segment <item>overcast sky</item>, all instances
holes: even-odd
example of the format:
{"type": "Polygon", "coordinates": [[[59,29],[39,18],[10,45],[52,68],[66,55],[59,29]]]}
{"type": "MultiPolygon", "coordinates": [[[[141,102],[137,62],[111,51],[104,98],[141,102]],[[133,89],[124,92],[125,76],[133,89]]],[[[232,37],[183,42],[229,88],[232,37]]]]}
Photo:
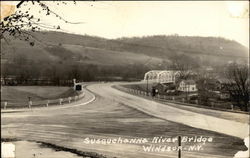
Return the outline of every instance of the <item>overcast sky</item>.
{"type": "Polygon", "coordinates": [[[33,6],[31,2],[26,7],[24,6],[20,9],[27,9],[29,6],[36,17],[41,17],[42,21],[43,22],[50,25],[60,25],[63,31],[79,34],[85,34],[98,36],[108,38],[129,37],[136,36],[159,35],[166,35],[175,34],[193,36],[219,36],[235,40],[248,47],[249,39],[249,17],[239,17],[244,9],[248,9],[248,1],[242,1],[238,2],[232,1],[226,2],[228,1],[192,1],[185,2],[179,1],[159,1],[155,2],[151,1],[124,1],[116,2],[108,1],[80,2],[78,1],[76,5],[68,0],[67,5],[60,4],[59,6],[54,2],[43,2],[50,6],[52,10],[63,16],[66,19],[73,22],[84,22],[81,24],[66,24],[53,16],[46,16],[42,13],[38,14],[39,6],[33,6]]]}

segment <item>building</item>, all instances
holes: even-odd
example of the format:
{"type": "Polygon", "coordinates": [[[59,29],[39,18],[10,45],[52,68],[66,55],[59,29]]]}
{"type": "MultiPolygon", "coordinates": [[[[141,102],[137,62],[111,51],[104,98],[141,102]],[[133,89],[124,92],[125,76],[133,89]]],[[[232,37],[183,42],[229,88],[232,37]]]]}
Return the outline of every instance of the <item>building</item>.
{"type": "Polygon", "coordinates": [[[168,82],[170,83],[158,83],[153,86],[156,90],[157,89],[160,94],[172,93],[175,92],[176,88],[174,83],[172,82],[168,82]]]}
{"type": "Polygon", "coordinates": [[[213,93],[217,98],[224,99],[229,99],[230,97],[229,89],[233,89],[232,90],[235,88],[236,84],[234,81],[224,78],[206,78],[208,79],[204,79],[197,82],[199,90],[206,91],[213,93]]]}
{"type": "Polygon", "coordinates": [[[176,81],[176,77],[178,76],[179,72],[180,71],[166,70],[152,70],[150,71],[146,73],[145,73],[144,77],[144,81],[146,81],[158,83],[172,83],[170,82],[175,83],[176,81]]]}
{"type": "Polygon", "coordinates": [[[218,91],[219,91],[219,95],[220,99],[229,99],[230,97],[229,89],[232,90],[236,89],[234,88],[237,87],[236,83],[232,80],[227,79],[223,78],[218,78],[216,83],[218,91]]]}
{"type": "Polygon", "coordinates": [[[182,80],[179,84],[178,90],[184,92],[196,92],[198,90],[196,84],[194,80],[182,80]]]}

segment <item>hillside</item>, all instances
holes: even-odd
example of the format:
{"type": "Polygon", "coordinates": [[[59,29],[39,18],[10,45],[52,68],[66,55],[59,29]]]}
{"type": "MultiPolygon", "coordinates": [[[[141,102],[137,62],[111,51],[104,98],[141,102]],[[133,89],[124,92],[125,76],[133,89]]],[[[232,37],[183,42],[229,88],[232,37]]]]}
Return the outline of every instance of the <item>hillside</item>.
{"type": "MultiPolygon", "coordinates": [[[[22,54],[24,51],[27,56],[31,56],[40,59],[47,58],[51,60],[68,59],[72,60],[76,59],[82,62],[105,65],[127,64],[145,62],[150,59],[155,64],[159,63],[163,60],[168,60],[168,58],[176,54],[184,54],[202,60],[212,61],[218,64],[218,61],[223,62],[227,62],[228,60],[243,59],[248,57],[248,49],[237,42],[221,38],[207,37],[172,36],[152,36],[137,38],[124,38],[112,40],[96,37],[77,35],[58,32],[36,32],[35,35],[41,42],[42,40],[45,45],[38,44],[34,47],[28,47],[23,41],[13,41],[9,49],[5,47],[3,58],[9,57],[9,52],[13,51],[13,47],[15,48],[15,52],[22,54]],[[126,61],[124,64],[124,58],[126,61]],[[38,53],[33,54],[34,52],[38,53]]],[[[2,42],[4,46],[6,44],[2,42]]]]}
{"type": "Polygon", "coordinates": [[[198,37],[178,36],[174,35],[170,36],[153,36],[115,39],[111,40],[98,37],[94,37],[86,35],[78,35],[59,32],[36,32],[32,34],[38,39],[34,46],[30,46],[28,42],[15,39],[10,40],[8,45],[3,39],[1,42],[1,57],[2,69],[5,76],[18,74],[22,76],[34,77],[33,72],[37,77],[40,75],[50,77],[52,73],[55,78],[59,75],[69,79],[73,77],[80,78],[81,74],[90,80],[94,77],[101,78],[109,76],[128,78],[134,78],[141,79],[146,71],[153,69],[164,69],[170,65],[177,58],[182,58],[182,62],[188,62],[194,65],[192,67],[221,66],[231,61],[247,62],[248,56],[248,49],[237,42],[221,38],[207,37],[198,37]],[[64,76],[66,70],[68,74],[64,76]]]}
{"type": "Polygon", "coordinates": [[[147,55],[142,53],[135,53],[132,51],[123,50],[121,51],[105,47],[113,43],[108,40],[100,38],[95,37],[75,35],[63,33],[55,32],[39,32],[34,35],[43,43],[36,42],[35,46],[29,46],[28,42],[16,40],[11,40],[10,45],[9,45],[4,41],[1,42],[2,48],[2,62],[7,60],[11,61],[20,56],[25,56],[26,60],[31,60],[34,62],[46,61],[47,62],[51,61],[54,62],[75,62],[84,64],[103,65],[119,65],[142,64],[147,62],[151,65],[156,65],[162,62],[162,58],[147,55]]]}
{"type": "MultiPolygon", "coordinates": [[[[248,56],[248,49],[235,41],[233,41],[221,38],[209,37],[198,37],[180,36],[176,36],[151,36],[139,38],[125,38],[119,39],[120,42],[133,43],[138,45],[142,45],[153,46],[162,49],[163,53],[167,58],[172,56],[176,54],[185,55],[198,59],[202,63],[210,65],[218,65],[226,63],[229,61],[244,61],[248,56]]],[[[153,55],[152,51],[151,53],[147,55],[153,55]]]]}

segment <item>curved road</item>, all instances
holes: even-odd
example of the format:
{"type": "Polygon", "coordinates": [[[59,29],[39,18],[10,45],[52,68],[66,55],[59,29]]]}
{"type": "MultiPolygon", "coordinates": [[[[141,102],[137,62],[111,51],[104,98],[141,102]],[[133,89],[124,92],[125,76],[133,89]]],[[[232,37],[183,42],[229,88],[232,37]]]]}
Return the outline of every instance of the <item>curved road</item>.
{"type": "MultiPolygon", "coordinates": [[[[249,135],[249,123],[243,123],[235,121],[223,119],[215,117],[197,113],[169,106],[165,104],[158,103],[153,100],[149,100],[122,92],[111,87],[114,84],[100,84],[98,85],[93,85],[89,87],[90,90],[106,98],[112,99],[115,101],[120,102],[124,104],[146,113],[153,116],[175,122],[184,124],[193,127],[217,132],[237,137],[244,139],[249,135]]],[[[243,122],[249,122],[249,115],[243,114],[239,114],[227,112],[221,112],[226,113],[232,117],[244,117],[246,121],[243,122]]],[[[174,103],[169,103],[172,104],[174,103]]]]}
{"type": "MultiPolygon", "coordinates": [[[[96,95],[95,99],[90,92],[85,90],[85,98],[82,100],[69,106],[63,106],[58,108],[54,107],[15,113],[2,113],[1,122],[2,138],[16,138],[24,140],[41,141],[50,143],[82,151],[95,152],[103,154],[109,157],[121,157],[136,158],[141,157],[145,158],[160,157],[168,157],[173,158],[177,157],[177,151],[167,152],[144,152],[141,144],[111,144],[107,145],[97,144],[87,144],[83,142],[87,138],[110,138],[114,139],[119,138],[151,138],[155,136],[165,136],[173,137],[178,135],[195,136],[205,136],[213,137],[215,143],[207,143],[203,151],[187,151],[184,153],[187,158],[204,157],[211,158],[215,157],[222,158],[232,157],[238,150],[246,150],[242,140],[248,133],[248,124],[214,117],[183,110],[131,95],[117,90],[111,87],[114,83],[105,83],[101,84],[93,84],[86,87],[96,95]],[[211,130],[206,131],[202,129],[211,130]]],[[[237,115],[231,114],[235,117],[241,117],[241,114],[237,115]]],[[[243,118],[247,118],[244,114],[243,118]]]]}

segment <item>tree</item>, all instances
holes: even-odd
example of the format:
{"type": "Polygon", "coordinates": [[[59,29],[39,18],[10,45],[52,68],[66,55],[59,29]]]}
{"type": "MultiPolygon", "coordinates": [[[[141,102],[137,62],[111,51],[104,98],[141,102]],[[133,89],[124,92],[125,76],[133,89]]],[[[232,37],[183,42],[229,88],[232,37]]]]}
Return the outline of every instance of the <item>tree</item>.
{"type": "Polygon", "coordinates": [[[238,106],[241,110],[246,111],[248,111],[249,101],[249,70],[247,65],[241,65],[234,63],[233,63],[229,65],[227,71],[226,70],[226,75],[230,82],[226,86],[226,88],[230,94],[230,96],[232,104],[238,106]]]}
{"type": "MultiPolygon", "coordinates": [[[[7,37],[11,37],[16,39],[27,41],[32,46],[34,46],[35,42],[36,41],[41,42],[40,40],[35,37],[32,33],[32,32],[39,31],[42,29],[52,29],[59,30],[61,27],[58,25],[54,25],[52,26],[41,22],[41,19],[36,17],[30,13],[29,9],[27,10],[19,10],[10,15],[8,15],[5,17],[1,17],[0,30],[0,39],[3,39],[8,43],[7,37]]],[[[28,3],[33,3],[31,4],[40,6],[41,10],[38,10],[39,13],[45,13],[46,16],[53,15],[66,23],[77,24],[69,21],[65,19],[50,8],[45,2],[38,0],[34,0],[30,1],[26,0],[21,0],[16,6],[16,8],[20,8],[28,3]]],[[[63,4],[67,4],[66,2],[52,1],[58,5],[61,3],[63,4]]],[[[76,3],[75,0],[74,3],[76,3]]]]}
{"type": "Polygon", "coordinates": [[[198,67],[199,65],[199,63],[193,58],[183,54],[174,54],[174,55],[170,57],[171,63],[170,69],[172,69],[178,71],[179,71],[179,73],[177,78],[178,82],[180,80],[185,80],[190,79],[193,75],[193,74],[192,70],[198,67]]]}
{"type": "Polygon", "coordinates": [[[211,100],[215,100],[219,99],[219,96],[214,93],[215,92],[212,92],[216,90],[215,86],[216,87],[215,83],[213,79],[211,79],[204,77],[201,76],[196,82],[197,84],[198,93],[199,95],[198,94],[200,104],[205,105],[209,105],[209,102],[213,101],[211,100]]]}

